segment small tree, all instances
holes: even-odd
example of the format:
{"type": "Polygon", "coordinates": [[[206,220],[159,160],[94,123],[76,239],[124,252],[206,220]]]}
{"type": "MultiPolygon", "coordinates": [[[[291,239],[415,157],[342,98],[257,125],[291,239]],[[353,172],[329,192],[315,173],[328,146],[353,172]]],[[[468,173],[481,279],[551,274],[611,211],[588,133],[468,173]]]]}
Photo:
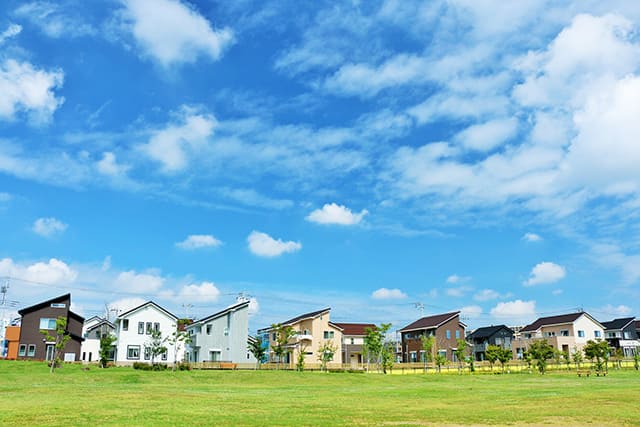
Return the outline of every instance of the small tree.
{"type": "Polygon", "coordinates": [[[364,345],[366,349],[368,358],[368,363],[370,363],[372,358],[375,363],[378,370],[382,369],[386,374],[386,369],[383,363],[384,354],[386,349],[389,345],[385,339],[387,331],[391,328],[391,323],[383,324],[378,327],[370,328],[366,328],[365,331],[364,345]]]}
{"type": "Polygon", "coordinates": [[[640,352],[636,349],[633,356],[635,370],[640,370],[640,352]]]}
{"type": "Polygon", "coordinates": [[[149,352],[151,359],[151,364],[154,365],[155,363],[155,358],[167,352],[167,348],[164,344],[165,340],[163,340],[161,332],[158,330],[153,330],[150,337],[148,341],[144,344],[145,352],[149,352]]]}
{"type": "Polygon", "coordinates": [[[67,343],[71,337],[67,329],[67,318],[61,316],[56,319],[55,335],[51,335],[48,330],[41,330],[40,333],[44,335],[47,342],[53,342],[54,348],[53,360],[50,361],[51,365],[50,373],[53,373],[56,366],[60,363],[61,357],[60,357],[67,343]]]}
{"type": "Polygon", "coordinates": [[[256,369],[260,369],[260,366],[264,358],[266,353],[266,349],[264,346],[263,341],[261,337],[249,337],[247,343],[249,352],[255,357],[256,361],[256,369]]]}
{"type": "Polygon", "coordinates": [[[428,363],[432,361],[433,357],[433,350],[435,341],[435,337],[432,335],[427,336],[421,335],[421,341],[423,353],[423,360],[425,373],[427,371],[428,363]]]}
{"type": "Polygon", "coordinates": [[[589,340],[583,349],[585,356],[595,362],[595,368],[598,373],[607,372],[608,370],[609,347],[607,341],[603,341],[599,340],[595,341],[593,340],[589,340]]]}
{"type": "Polygon", "coordinates": [[[573,348],[573,353],[571,357],[575,366],[576,366],[576,370],[580,370],[580,366],[583,361],[583,352],[575,346],[573,348]]]}
{"type": "Polygon", "coordinates": [[[500,348],[498,355],[498,361],[499,361],[501,365],[502,373],[504,373],[505,369],[505,364],[509,362],[513,358],[513,354],[511,349],[504,348],[500,348]]]}
{"type": "Polygon", "coordinates": [[[437,372],[441,373],[441,367],[446,364],[448,363],[448,361],[445,355],[444,355],[439,352],[438,351],[434,359],[436,367],[437,367],[437,372]]]}
{"type": "Polygon", "coordinates": [[[280,324],[275,324],[271,326],[276,335],[276,339],[275,344],[273,347],[273,351],[277,358],[278,369],[281,363],[284,356],[290,352],[288,345],[290,340],[295,336],[295,332],[292,327],[288,325],[284,326],[280,324]]]}
{"type": "Polygon", "coordinates": [[[537,340],[531,343],[528,351],[532,358],[536,360],[537,367],[540,373],[543,374],[545,373],[547,365],[547,360],[553,357],[554,353],[553,347],[545,340],[541,339],[542,340],[537,340]]]}
{"type": "Polygon", "coordinates": [[[389,342],[385,342],[383,346],[383,351],[381,355],[381,361],[383,372],[386,375],[388,370],[391,371],[394,365],[395,353],[393,345],[389,342]]]}
{"type": "Polygon", "coordinates": [[[321,370],[327,372],[327,366],[328,362],[332,361],[337,350],[337,346],[330,340],[326,340],[322,346],[318,350],[317,357],[321,364],[321,370]]]}
{"type": "Polygon", "coordinates": [[[191,342],[191,338],[186,331],[181,331],[178,326],[175,331],[170,335],[172,336],[167,337],[166,342],[173,346],[173,358],[174,362],[172,370],[175,371],[178,363],[177,356],[179,352],[183,345],[185,346],[191,342]]]}
{"type": "Polygon", "coordinates": [[[571,357],[568,351],[563,351],[562,354],[562,359],[563,361],[566,365],[566,369],[569,370],[570,370],[571,357]]]}
{"type": "Polygon", "coordinates": [[[562,351],[557,349],[554,349],[553,352],[553,357],[555,364],[557,367],[557,369],[559,369],[561,365],[562,357],[562,351]]]}
{"type": "Polygon", "coordinates": [[[455,355],[458,362],[458,373],[461,374],[463,369],[463,365],[465,361],[465,355],[468,344],[467,343],[464,339],[457,339],[457,346],[455,351],[455,355]]]}
{"type": "Polygon", "coordinates": [[[493,370],[493,367],[495,363],[498,359],[501,351],[501,347],[496,345],[488,345],[486,350],[485,353],[485,357],[488,362],[489,362],[491,371],[493,370]]]}
{"type": "Polygon", "coordinates": [[[525,350],[523,354],[523,359],[527,365],[527,366],[529,373],[531,373],[533,360],[533,356],[529,350],[525,350]]]}
{"type": "Polygon", "coordinates": [[[622,367],[622,361],[624,358],[624,353],[622,349],[623,348],[616,348],[615,351],[613,355],[616,365],[616,369],[621,369],[622,367]]]}
{"type": "Polygon", "coordinates": [[[117,339],[115,335],[108,333],[102,335],[100,339],[99,358],[99,363],[101,368],[106,368],[108,364],[109,358],[112,350],[113,344],[117,339]]]}

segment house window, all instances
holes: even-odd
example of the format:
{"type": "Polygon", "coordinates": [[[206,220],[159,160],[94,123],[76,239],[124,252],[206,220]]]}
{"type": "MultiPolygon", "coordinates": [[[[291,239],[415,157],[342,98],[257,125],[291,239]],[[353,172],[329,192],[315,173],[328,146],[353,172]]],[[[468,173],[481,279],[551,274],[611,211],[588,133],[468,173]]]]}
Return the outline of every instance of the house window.
{"type": "Polygon", "coordinates": [[[627,331],[623,332],[625,341],[626,340],[630,340],[631,339],[631,335],[630,332],[627,331]]]}
{"type": "Polygon", "coordinates": [[[151,354],[151,349],[149,347],[145,347],[144,350],[144,359],[146,360],[150,360],[151,354]]]}
{"type": "Polygon", "coordinates": [[[410,362],[417,362],[417,352],[415,351],[411,351],[410,354],[410,362]]]}
{"type": "Polygon", "coordinates": [[[354,338],[350,338],[350,344],[353,345],[354,345],[354,338]]]}
{"type": "Polygon", "coordinates": [[[144,322],[138,322],[138,334],[144,334],[144,322]]]}
{"type": "Polygon", "coordinates": [[[568,337],[569,335],[569,330],[561,330],[560,333],[560,335],[564,337],[568,337]]]}
{"type": "Polygon", "coordinates": [[[525,339],[530,339],[532,338],[532,334],[530,333],[525,333],[524,335],[525,339]]]}
{"type": "Polygon", "coordinates": [[[419,352],[420,356],[420,360],[421,362],[425,362],[426,360],[425,356],[426,354],[424,350],[422,350],[419,352]]]}
{"type": "Polygon", "coordinates": [[[324,331],[324,335],[323,333],[324,339],[333,339],[334,337],[334,331],[324,331]]]}
{"type": "Polygon", "coordinates": [[[39,329],[44,330],[55,330],[56,328],[56,319],[50,318],[41,318],[40,321],[40,325],[39,329]]]}
{"type": "Polygon", "coordinates": [[[161,356],[161,359],[164,361],[168,360],[167,359],[167,351],[164,351],[161,356]]]}
{"type": "Polygon", "coordinates": [[[503,338],[499,337],[496,337],[495,340],[495,345],[502,346],[503,342],[503,338]]]}
{"type": "Polygon", "coordinates": [[[124,319],[122,322],[122,330],[124,331],[128,331],[129,321],[129,319],[124,319]]]}
{"type": "Polygon", "coordinates": [[[223,331],[224,336],[228,336],[229,334],[229,328],[227,327],[225,327],[223,331]]]}
{"type": "Polygon", "coordinates": [[[18,356],[22,356],[22,357],[26,355],[26,351],[27,347],[26,344],[20,344],[19,347],[18,356]]]}
{"type": "Polygon", "coordinates": [[[156,332],[160,332],[160,323],[156,322],[155,324],[154,322],[154,331],[156,332]]]}
{"type": "Polygon", "coordinates": [[[146,325],[146,333],[147,335],[151,335],[152,333],[152,322],[147,322],[146,325]]]}
{"type": "Polygon", "coordinates": [[[446,339],[451,339],[451,332],[450,330],[446,330],[446,339]]]}
{"type": "Polygon", "coordinates": [[[460,339],[460,332],[461,331],[457,330],[456,329],[455,334],[456,339],[460,339]]]}
{"type": "Polygon", "coordinates": [[[578,330],[578,337],[584,338],[585,337],[585,333],[584,330],[578,330]]]}
{"type": "Polygon", "coordinates": [[[207,335],[211,335],[212,327],[213,326],[209,324],[207,325],[206,326],[206,333],[207,335]]]}
{"type": "Polygon", "coordinates": [[[597,330],[594,331],[594,335],[596,338],[600,338],[601,336],[601,331],[597,330]]]}
{"type": "Polygon", "coordinates": [[[545,332],[544,335],[546,337],[554,337],[556,335],[555,331],[551,331],[549,332],[545,332]]]}
{"type": "Polygon", "coordinates": [[[96,338],[99,339],[101,338],[101,333],[100,331],[96,331],[96,338]]]}
{"type": "Polygon", "coordinates": [[[29,344],[27,354],[28,357],[33,357],[35,356],[35,352],[36,348],[35,344],[29,344]]]}
{"type": "Polygon", "coordinates": [[[447,353],[447,350],[443,349],[439,349],[441,350],[438,350],[438,355],[440,355],[442,357],[446,357],[447,353]]]}
{"type": "Polygon", "coordinates": [[[82,355],[82,361],[85,361],[86,357],[86,352],[83,352],[82,355]]]}
{"type": "Polygon", "coordinates": [[[277,341],[277,333],[273,333],[272,336],[272,341],[275,341],[273,342],[277,341]]]}
{"type": "Polygon", "coordinates": [[[132,359],[139,360],[140,356],[140,346],[138,345],[129,345],[127,348],[127,359],[132,359]]]}

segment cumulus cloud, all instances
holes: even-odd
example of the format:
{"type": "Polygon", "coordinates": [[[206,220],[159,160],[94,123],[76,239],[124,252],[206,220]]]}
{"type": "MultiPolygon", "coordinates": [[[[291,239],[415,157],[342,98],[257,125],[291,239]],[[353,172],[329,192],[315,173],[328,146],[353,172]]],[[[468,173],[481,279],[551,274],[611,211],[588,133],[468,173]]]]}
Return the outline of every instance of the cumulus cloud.
{"type": "Polygon", "coordinates": [[[523,283],[526,286],[531,286],[541,284],[545,284],[554,283],[562,279],[566,276],[566,272],[565,268],[557,264],[550,262],[542,262],[533,267],[533,268],[528,279],[523,283]]]}
{"type": "Polygon", "coordinates": [[[125,290],[132,293],[153,293],[158,291],[163,285],[166,279],[155,273],[138,273],[133,270],[118,273],[118,275],[114,281],[115,287],[121,290],[125,290]]]}
{"type": "Polygon", "coordinates": [[[136,297],[131,298],[123,298],[112,302],[108,304],[109,309],[116,313],[118,315],[126,312],[143,304],[147,302],[147,300],[136,297]]]}
{"type": "Polygon", "coordinates": [[[233,32],[228,28],[216,29],[212,28],[211,23],[192,7],[188,6],[177,0],[124,0],[125,10],[123,14],[126,21],[125,26],[131,32],[143,54],[155,60],[163,66],[168,67],[175,64],[188,63],[193,63],[200,57],[206,57],[212,60],[218,60],[233,41],[233,32]]]}
{"type": "Polygon", "coordinates": [[[211,282],[203,282],[200,284],[192,284],[183,286],[177,294],[177,297],[187,300],[207,302],[213,302],[217,301],[220,295],[220,290],[211,282]]]}
{"type": "Polygon", "coordinates": [[[493,317],[500,318],[524,318],[533,316],[535,314],[536,306],[535,301],[523,301],[519,299],[518,300],[507,302],[501,302],[491,309],[490,313],[493,317]]]}
{"type": "Polygon", "coordinates": [[[627,316],[631,314],[633,310],[629,307],[625,305],[621,305],[615,306],[609,304],[597,310],[612,316],[627,316]]]}
{"type": "Polygon", "coordinates": [[[61,70],[49,71],[38,69],[28,62],[19,62],[13,59],[9,59],[0,64],[0,103],[0,119],[13,120],[18,113],[25,113],[33,124],[43,124],[49,121],[58,107],[64,102],[64,98],[55,96],[54,90],[63,86],[64,74],[61,70]]]}
{"type": "Polygon", "coordinates": [[[516,118],[507,118],[505,119],[496,119],[483,123],[470,126],[456,135],[454,139],[468,149],[478,151],[488,151],[500,146],[516,135],[518,123],[516,118]]]}
{"type": "Polygon", "coordinates": [[[62,261],[52,257],[48,262],[38,262],[31,264],[17,264],[10,258],[5,258],[0,261],[0,275],[13,277],[30,281],[47,284],[57,285],[59,284],[68,285],[74,282],[78,276],[78,272],[62,261]]]}
{"type": "Polygon", "coordinates": [[[23,4],[15,10],[15,15],[27,20],[45,34],[49,37],[55,38],[68,37],[76,37],[93,35],[97,32],[91,25],[85,22],[81,17],[77,15],[77,10],[65,9],[63,5],[54,2],[42,1],[34,1],[23,4]]]}
{"type": "Polygon", "coordinates": [[[406,294],[399,289],[395,288],[391,289],[385,288],[384,287],[374,291],[371,295],[373,299],[381,300],[394,299],[402,299],[407,298],[407,294],[406,294]]]}
{"type": "Polygon", "coordinates": [[[288,241],[284,241],[280,239],[275,239],[265,233],[256,231],[252,231],[247,239],[249,248],[252,253],[258,256],[265,257],[276,257],[286,253],[291,253],[299,251],[302,247],[301,242],[288,241]]]}
{"type": "Polygon", "coordinates": [[[368,212],[365,208],[359,213],[354,213],[348,208],[342,205],[339,205],[335,203],[325,204],[321,209],[317,209],[311,212],[306,218],[307,221],[323,224],[352,225],[358,225],[368,212]]]}
{"type": "Polygon", "coordinates": [[[259,313],[260,311],[260,305],[257,299],[258,298],[253,297],[251,299],[250,297],[250,302],[248,308],[248,314],[249,316],[253,316],[259,313]]]}
{"type": "Polygon", "coordinates": [[[4,41],[17,35],[22,31],[22,27],[20,25],[16,24],[10,24],[8,28],[1,33],[0,34],[0,44],[4,43],[4,41]]]}
{"type": "Polygon", "coordinates": [[[484,289],[474,294],[474,299],[477,301],[487,301],[496,299],[500,297],[500,295],[497,291],[490,289],[484,289]]]}
{"type": "Polygon", "coordinates": [[[104,152],[102,159],[96,162],[96,166],[99,172],[105,175],[116,177],[120,176],[126,173],[129,167],[125,165],[118,164],[115,153],[109,152],[104,152]]]}
{"type": "Polygon", "coordinates": [[[184,241],[174,244],[179,248],[187,250],[192,250],[210,247],[218,247],[223,243],[212,235],[189,235],[184,241]]]}
{"type": "Polygon", "coordinates": [[[471,278],[470,276],[460,276],[456,274],[454,274],[447,277],[446,282],[450,284],[454,284],[470,282],[471,278]]]}
{"type": "Polygon", "coordinates": [[[38,218],[34,223],[32,227],[32,231],[37,234],[44,237],[51,237],[55,235],[62,234],[68,227],[68,225],[55,218],[51,217],[45,218],[38,218]]]}
{"type": "Polygon", "coordinates": [[[466,306],[461,308],[460,310],[461,312],[461,316],[471,318],[477,318],[483,313],[483,309],[480,306],[476,305],[472,305],[470,306],[466,306]]]}
{"type": "Polygon", "coordinates": [[[541,236],[537,234],[529,232],[528,232],[523,235],[522,240],[529,242],[539,242],[543,240],[541,236]]]}

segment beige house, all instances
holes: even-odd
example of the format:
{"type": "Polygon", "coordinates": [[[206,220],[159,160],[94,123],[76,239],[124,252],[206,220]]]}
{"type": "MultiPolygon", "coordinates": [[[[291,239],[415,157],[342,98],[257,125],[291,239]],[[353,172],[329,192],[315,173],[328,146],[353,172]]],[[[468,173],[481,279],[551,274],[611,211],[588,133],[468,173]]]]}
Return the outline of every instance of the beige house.
{"type": "Polygon", "coordinates": [[[594,318],[586,312],[579,312],[563,315],[540,318],[531,324],[521,329],[519,338],[511,342],[514,353],[514,358],[519,359],[523,358],[523,354],[534,340],[544,339],[552,346],[558,350],[572,354],[575,349],[581,350],[589,340],[604,339],[604,327],[594,318]]]}
{"type": "Polygon", "coordinates": [[[287,353],[283,356],[283,360],[278,361],[274,349],[278,338],[277,333],[273,327],[261,329],[258,333],[268,345],[269,362],[275,363],[280,362],[294,368],[300,352],[304,354],[305,366],[309,367],[320,364],[318,359],[319,349],[328,341],[336,349],[332,360],[329,365],[342,365],[342,329],[330,321],[330,308],[317,311],[303,314],[281,323],[284,327],[289,326],[293,329],[294,335],[289,341],[287,347],[287,353]]]}

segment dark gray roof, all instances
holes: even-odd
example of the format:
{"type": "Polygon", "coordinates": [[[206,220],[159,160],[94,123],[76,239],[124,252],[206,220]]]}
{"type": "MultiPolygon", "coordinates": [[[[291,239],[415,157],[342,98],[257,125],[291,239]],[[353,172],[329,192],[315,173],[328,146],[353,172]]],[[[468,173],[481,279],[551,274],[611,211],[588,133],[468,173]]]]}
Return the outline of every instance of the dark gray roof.
{"type": "Polygon", "coordinates": [[[459,315],[460,311],[455,312],[447,313],[431,316],[424,317],[406,326],[399,331],[401,332],[416,330],[429,329],[436,328],[442,324],[459,315]]]}
{"type": "Polygon", "coordinates": [[[620,330],[626,327],[630,324],[634,322],[635,318],[633,317],[629,317],[625,318],[621,318],[615,319],[611,321],[606,322],[602,322],[603,327],[607,330],[620,330]]]}
{"type": "Polygon", "coordinates": [[[492,336],[499,331],[505,329],[511,334],[513,335],[514,331],[505,325],[498,325],[496,326],[482,327],[475,330],[475,331],[468,335],[467,339],[484,339],[488,338],[492,336]]]}
{"type": "Polygon", "coordinates": [[[330,311],[330,308],[325,308],[325,309],[303,314],[295,317],[284,322],[282,322],[282,325],[289,325],[297,322],[301,320],[318,317],[319,316],[324,313],[330,311]]]}

